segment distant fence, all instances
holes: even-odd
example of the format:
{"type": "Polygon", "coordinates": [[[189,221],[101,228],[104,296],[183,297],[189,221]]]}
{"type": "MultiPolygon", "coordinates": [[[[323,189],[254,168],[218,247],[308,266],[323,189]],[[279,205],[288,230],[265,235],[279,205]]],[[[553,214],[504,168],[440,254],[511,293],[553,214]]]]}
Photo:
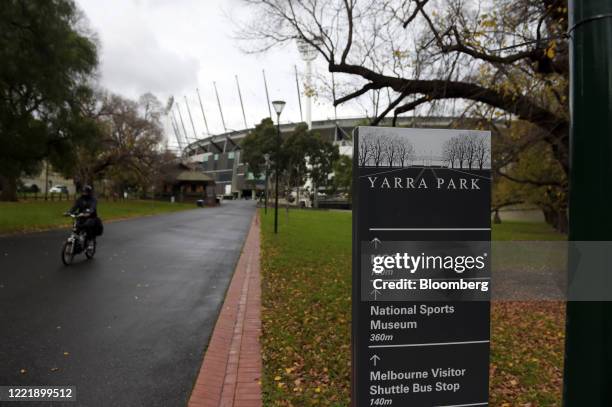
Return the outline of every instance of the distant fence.
{"type": "Polygon", "coordinates": [[[38,201],[42,200],[55,201],[68,201],[75,200],[78,194],[62,193],[52,193],[50,192],[46,194],[43,192],[18,192],[18,198],[25,200],[29,200],[38,201]]]}
{"type": "MultiPolygon", "coordinates": [[[[52,193],[50,192],[46,194],[43,192],[18,192],[17,196],[20,200],[35,201],[75,201],[80,195],[80,193],[52,193]]],[[[111,201],[140,200],[153,200],[170,201],[168,197],[158,195],[154,196],[148,195],[147,196],[143,195],[136,196],[130,195],[126,198],[118,194],[94,194],[96,198],[111,201]]]]}
{"type": "Polygon", "coordinates": [[[319,199],[318,206],[321,209],[342,209],[347,210],[352,209],[351,201],[344,199],[319,199]]]}

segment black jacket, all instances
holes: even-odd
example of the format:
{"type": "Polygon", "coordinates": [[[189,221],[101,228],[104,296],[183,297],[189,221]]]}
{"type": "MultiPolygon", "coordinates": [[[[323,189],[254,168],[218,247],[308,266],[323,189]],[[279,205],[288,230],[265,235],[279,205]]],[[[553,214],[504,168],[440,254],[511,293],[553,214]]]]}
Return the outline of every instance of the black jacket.
{"type": "Polygon", "coordinates": [[[70,210],[71,213],[85,213],[88,209],[91,217],[97,217],[97,201],[95,197],[91,196],[80,196],[75,202],[74,206],[70,210]]]}

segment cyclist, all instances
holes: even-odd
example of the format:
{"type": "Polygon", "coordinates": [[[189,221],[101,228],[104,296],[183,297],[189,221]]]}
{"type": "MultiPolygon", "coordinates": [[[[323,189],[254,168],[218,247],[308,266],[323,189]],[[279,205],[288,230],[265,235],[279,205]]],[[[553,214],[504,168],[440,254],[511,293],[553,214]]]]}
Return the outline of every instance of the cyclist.
{"type": "Polygon", "coordinates": [[[82,189],[80,197],[75,202],[73,206],[68,213],[82,215],[78,219],[77,228],[86,232],[87,242],[92,242],[95,238],[96,234],[96,230],[100,221],[97,215],[97,200],[93,195],[93,188],[86,184],[82,189]]]}

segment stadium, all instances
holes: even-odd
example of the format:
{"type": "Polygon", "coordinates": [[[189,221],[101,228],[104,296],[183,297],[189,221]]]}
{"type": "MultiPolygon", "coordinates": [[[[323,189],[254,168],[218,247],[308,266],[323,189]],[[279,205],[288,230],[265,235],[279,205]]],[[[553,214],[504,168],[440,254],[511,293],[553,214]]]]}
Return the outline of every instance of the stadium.
{"type": "MultiPolygon", "coordinates": [[[[241,142],[253,129],[249,128],[241,130],[228,132],[200,139],[191,143],[184,148],[182,153],[185,161],[199,169],[205,174],[215,181],[217,195],[235,199],[252,197],[265,188],[263,177],[256,179],[241,159],[241,142]]],[[[339,146],[340,153],[351,156],[353,152],[352,141],[352,131],[358,126],[368,124],[370,119],[363,117],[345,119],[312,121],[312,130],[316,131],[324,138],[339,146]]],[[[473,127],[477,121],[473,119],[446,117],[399,117],[396,125],[400,127],[443,128],[466,128],[473,127]]],[[[289,123],[280,125],[281,135],[290,134],[296,127],[298,123],[289,123]]],[[[381,121],[380,126],[391,126],[393,122],[389,119],[381,121]]]]}

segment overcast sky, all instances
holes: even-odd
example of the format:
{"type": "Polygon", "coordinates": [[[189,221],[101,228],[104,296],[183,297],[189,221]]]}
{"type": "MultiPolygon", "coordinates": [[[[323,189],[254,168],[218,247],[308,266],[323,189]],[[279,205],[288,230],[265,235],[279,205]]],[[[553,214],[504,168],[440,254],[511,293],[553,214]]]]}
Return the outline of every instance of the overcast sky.
{"type": "MultiPolygon", "coordinates": [[[[302,74],[305,67],[294,45],[259,55],[249,55],[242,52],[234,38],[236,27],[232,20],[245,16],[248,11],[240,0],[77,0],[88,19],[92,29],[97,32],[100,43],[100,81],[103,86],[113,92],[133,98],[150,91],[164,103],[172,94],[180,104],[188,134],[193,137],[183,97],[187,96],[197,132],[201,134],[205,129],[195,89],[200,88],[207,120],[212,133],[222,132],[223,128],[212,82],[217,82],[227,129],[243,129],[244,125],[234,76],[238,74],[248,122],[249,128],[268,115],[262,72],[265,68],[271,100],[283,99],[288,102],[280,121],[298,121],[300,117],[294,73],[294,64],[302,74]]],[[[320,100],[313,102],[313,119],[333,118],[333,108],[328,100],[320,100]]],[[[359,115],[359,111],[347,107],[338,111],[339,117],[359,115]]],[[[315,68],[319,73],[326,71],[320,58],[315,68]]],[[[171,134],[170,142],[176,144],[171,134]]]]}

